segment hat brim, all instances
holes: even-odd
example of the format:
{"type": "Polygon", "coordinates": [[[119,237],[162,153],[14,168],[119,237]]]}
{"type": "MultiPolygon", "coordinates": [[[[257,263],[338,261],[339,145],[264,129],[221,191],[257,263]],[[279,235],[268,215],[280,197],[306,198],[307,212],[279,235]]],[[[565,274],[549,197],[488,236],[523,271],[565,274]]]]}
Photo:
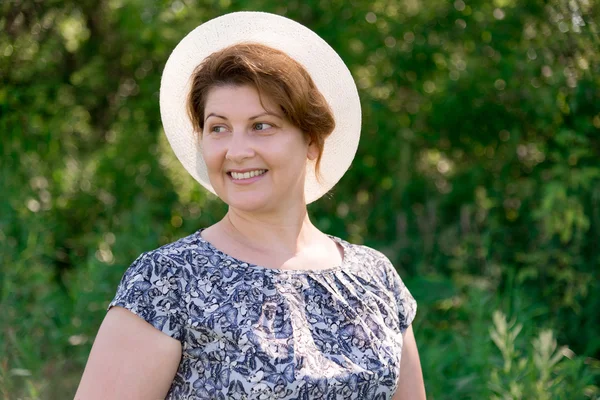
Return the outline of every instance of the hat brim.
{"type": "Polygon", "coordinates": [[[261,12],[235,12],[207,21],[188,34],[175,48],[167,61],[162,76],[160,90],[160,112],[165,133],[174,152],[186,170],[206,189],[216,194],[209,180],[199,141],[187,112],[187,100],[191,87],[191,76],[198,65],[209,55],[232,45],[245,42],[260,43],[282,51],[304,66],[327,101],[334,115],[336,125],[335,129],[325,142],[320,167],[320,180],[316,179],[314,162],[308,162],[305,185],[305,199],[307,204],[316,200],[329,191],[341,178],[350,166],[358,147],[361,125],[361,106],[356,85],[348,68],[336,52],[321,38],[311,30],[296,22],[282,16],[261,12]]]}

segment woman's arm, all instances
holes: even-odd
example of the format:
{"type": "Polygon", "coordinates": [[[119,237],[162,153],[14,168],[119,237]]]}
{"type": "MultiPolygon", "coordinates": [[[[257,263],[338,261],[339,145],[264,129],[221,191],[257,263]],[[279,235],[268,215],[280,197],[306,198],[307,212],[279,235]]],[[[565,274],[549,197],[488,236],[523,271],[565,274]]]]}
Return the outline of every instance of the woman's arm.
{"type": "Polygon", "coordinates": [[[169,389],[178,367],[181,357],[181,345],[179,341],[168,336],[126,309],[119,307],[113,307],[108,312],[100,328],[94,343],[78,389],[75,396],[75,400],[84,399],[164,399],[169,389]]]}
{"type": "Polygon", "coordinates": [[[401,359],[400,373],[398,381],[398,388],[392,400],[426,400],[426,395],[418,351],[411,324],[403,334],[403,345],[401,359]]]}

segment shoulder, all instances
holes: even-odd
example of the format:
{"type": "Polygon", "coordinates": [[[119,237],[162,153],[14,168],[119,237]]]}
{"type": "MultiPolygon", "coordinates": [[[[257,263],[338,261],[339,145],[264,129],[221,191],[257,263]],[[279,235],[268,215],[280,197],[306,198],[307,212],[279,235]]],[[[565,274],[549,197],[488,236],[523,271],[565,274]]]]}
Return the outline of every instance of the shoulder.
{"type": "Polygon", "coordinates": [[[108,307],[119,306],[126,309],[135,314],[166,334],[181,341],[187,319],[186,296],[190,290],[189,282],[193,273],[195,253],[194,235],[189,235],[183,238],[150,251],[144,252],[127,268],[119,284],[114,298],[108,307]]]}
{"type": "Polygon", "coordinates": [[[158,258],[162,257],[171,258],[177,261],[177,256],[188,254],[197,251],[201,248],[201,242],[199,232],[199,230],[186,236],[169,243],[163,245],[155,249],[143,253],[146,257],[158,258]]]}
{"type": "Polygon", "coordinates": [[[353,244],[338,238],[332,237],[337,241],[347,250],[344,262],[353,272],[364,278],[372,286],[383,288],[379,293],[394,310],[394,318],[397,322],[400,332],[404,333],[415,317],[417,308],[416,301],[404,283],[397,270],[389,259],[383,252],[364,245],[359,245],[353,244]]]}
{"type": "Polygon", "coordinates": [[[168,277],[181,275],[182,271],[194,264],[194,258],[207,252],[202,247],[199,241],[197,232],[195,232],[172,242],[142,253],[136,258],[127,270],[125,274],[127,276],[138,275],[160,277],[168,277]]]}
{"type": "Polygon", "coordinates": [[[353,244],[342,239],[334,238],[336,241],[340,242],[346,251],[344,263],[357,267],[361,270],[367,270],[381,277],[385,282],[389,282],[391,278],[390,274],[397,273],[389,258],[381,251],[365,245],[353,244]]]}
{"type": "Polygon", "coordinates": [[[364,245],[351,245],[355,253],[359,256],[367,259],[375,263],[383,263],[387,264],[391,263],[389,259],[385,254],[378,250],[368,246],[364,245]]]}

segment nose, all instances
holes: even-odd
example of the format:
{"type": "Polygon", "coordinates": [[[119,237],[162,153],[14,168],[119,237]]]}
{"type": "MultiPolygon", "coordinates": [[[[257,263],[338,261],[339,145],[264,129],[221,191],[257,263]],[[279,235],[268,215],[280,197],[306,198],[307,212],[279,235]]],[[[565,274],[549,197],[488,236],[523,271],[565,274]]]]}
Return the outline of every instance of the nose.
{"type": "Polygon", "coordinates": [[[252,158],[255,154],[251,141],[243,131],[237,131],[232,134],[228,146],[226,154],[226,159],[236,163],[240,163],[246,159],[252,158]]]}

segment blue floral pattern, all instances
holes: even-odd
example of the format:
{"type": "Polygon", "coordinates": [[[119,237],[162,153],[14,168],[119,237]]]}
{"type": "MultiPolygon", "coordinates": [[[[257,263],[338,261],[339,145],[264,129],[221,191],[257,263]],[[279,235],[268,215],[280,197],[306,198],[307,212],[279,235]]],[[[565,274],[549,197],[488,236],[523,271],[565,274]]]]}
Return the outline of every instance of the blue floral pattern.
{"type": "Polygon", "coordinates": [[[270,269],[244,262],[223,253],[202,238],[201,231],[139,256],[126,271],[110,306],[124,307],[182,343],[182,358],[166,399],[390,399],[396,390],[404,332],[415,317],[416,303],[389,260],[382,254],[365,246],[354,245],[335,237],[330,237],[344,248],[343,264],[331,269],[306,271],[270,269]]]}

